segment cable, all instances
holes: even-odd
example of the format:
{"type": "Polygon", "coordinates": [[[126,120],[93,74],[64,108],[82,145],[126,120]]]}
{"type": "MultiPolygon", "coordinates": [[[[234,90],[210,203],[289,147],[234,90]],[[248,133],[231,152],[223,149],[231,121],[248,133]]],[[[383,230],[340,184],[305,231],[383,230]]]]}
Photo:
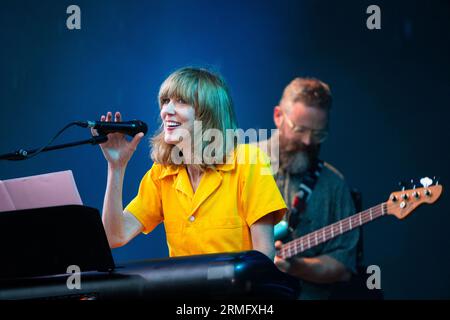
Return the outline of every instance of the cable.
{"type": "Polygon", "coordinates": [[[79,122],[72,122],[68,124],[54,135],[47,144],[38,149],[32,153],[28,153],[26,150],[20,149],[17,153],[23,158],[18,160],[24,160],[29,159],[35,156],[40,153],[46,148],[52,144],[56,139],[59,136],[66,130],[70,127],[75,125],[79,126],[79,122]]]}

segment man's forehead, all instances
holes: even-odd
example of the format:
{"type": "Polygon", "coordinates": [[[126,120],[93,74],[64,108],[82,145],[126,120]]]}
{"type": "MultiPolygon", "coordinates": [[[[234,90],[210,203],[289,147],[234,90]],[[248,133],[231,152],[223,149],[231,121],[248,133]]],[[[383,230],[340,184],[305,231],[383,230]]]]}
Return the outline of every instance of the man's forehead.
{"type": "Polygon", "coordinates": [[[290,112],[288,114],[292,121],[294,121],[296,125],[310,126],[319,127],[316,129],[320,129],[325,126],[328,120],[328,116],[327,111],[318,107],[309,106],[301,102],[295,102],[291,104],[290,112]]]}
{"type": "Polygon", "coordinates": [[[289,103],[288,101],[286,107],[288,107],[291,114],[306,113],[314,113],[326,115],[327,111],[324,109],[317,106],[309,105],[305,103],[302,101],[290,101],[289,103]]]}

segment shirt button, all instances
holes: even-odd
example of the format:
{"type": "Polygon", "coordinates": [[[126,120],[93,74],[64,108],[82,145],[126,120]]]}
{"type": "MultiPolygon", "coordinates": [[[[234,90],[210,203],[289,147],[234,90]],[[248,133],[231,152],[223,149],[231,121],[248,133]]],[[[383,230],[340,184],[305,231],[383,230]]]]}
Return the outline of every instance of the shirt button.
{"type": "Polygon", "coordinates": [[[195,217],[194,216],[190,216],[189,219],[190,222],[194,222],[195,221],[195,217]]]}

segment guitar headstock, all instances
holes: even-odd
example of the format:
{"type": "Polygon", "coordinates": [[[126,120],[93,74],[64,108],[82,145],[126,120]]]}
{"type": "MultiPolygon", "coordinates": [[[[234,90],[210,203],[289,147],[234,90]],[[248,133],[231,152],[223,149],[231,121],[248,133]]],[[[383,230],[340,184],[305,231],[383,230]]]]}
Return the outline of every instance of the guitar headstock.
{"type": "Polygon", "coordinates": [[[401,191],[393,192],[386,203],[387,207],[387,213],[394,215],[399,219],[403,219],[419,206],[424,203],[430,204],[435,202],[440,196],[442,192],[442,186],[436,182],[433,186],[433,180],[427,177],[419,180],[423,187],[417,188],[414,186],[410,189],[407,190],[403,187],[401,191]]]}

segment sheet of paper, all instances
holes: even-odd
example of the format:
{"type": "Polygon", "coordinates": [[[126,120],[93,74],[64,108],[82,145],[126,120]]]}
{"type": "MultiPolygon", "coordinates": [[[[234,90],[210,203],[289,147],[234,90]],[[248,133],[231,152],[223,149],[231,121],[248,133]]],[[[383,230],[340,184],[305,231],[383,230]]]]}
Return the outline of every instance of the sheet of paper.
{"type": "Polygon", "coordinates": [[[71,170],[51,173],[13,179],[3,181],[3,184],[12,202],[13,206],[16,210],[45,207],[74,204],[82,205],[82,202],[71,170]]]}

